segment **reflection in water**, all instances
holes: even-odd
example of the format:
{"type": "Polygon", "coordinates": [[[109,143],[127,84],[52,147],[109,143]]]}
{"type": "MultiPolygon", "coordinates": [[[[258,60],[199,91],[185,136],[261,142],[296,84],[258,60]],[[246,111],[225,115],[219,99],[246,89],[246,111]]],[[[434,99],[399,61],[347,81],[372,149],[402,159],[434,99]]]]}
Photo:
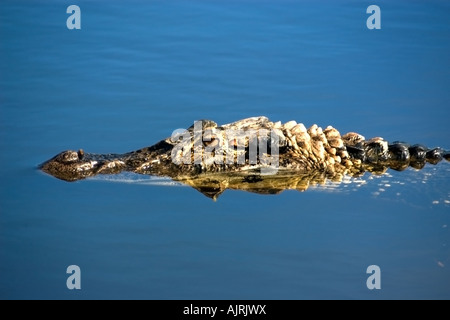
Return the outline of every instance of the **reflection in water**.
{"type": "Polygon", "coordinates": [[[266,195],[272,195],[279,194],[285,190],[329,192],[338,192],[342,193],[361,192],[363,188],[370,196],[381,198],[385,195],[389,198],[401,198],[405,192],[420,192],[422,198],[429,197],[428,204],[450,206],[450,190],[441,189],[450,174],[450,165],[442,163],[436,166],[427,166],[421,170],[411,168],[400,172],[386,168],[356,173],[348,172],[330,175],[319,171],[308,174],[301,174],[281,170],[275,175],[262,175],[256,172],[216,173],[200,174],[196,176],[181,176],[176,179],[125,172],[114,175],[98,175],[89,179],[93,180],[163,186],[188,186],[192,187],[211,199],[215,200],[228,189],[233,190],[238,190],[266,195]],[[423,185],[428,185],[424,191],[423,185]]]}

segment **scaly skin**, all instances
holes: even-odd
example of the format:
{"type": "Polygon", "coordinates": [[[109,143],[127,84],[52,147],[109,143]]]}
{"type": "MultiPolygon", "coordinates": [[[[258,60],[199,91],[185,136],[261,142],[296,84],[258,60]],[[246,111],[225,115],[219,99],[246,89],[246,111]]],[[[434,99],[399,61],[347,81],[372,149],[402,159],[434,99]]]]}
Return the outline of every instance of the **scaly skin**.
{"type": "Polygon", "coordinates": [[[113,174],[125,171],[151,175],[166,176],[190,185],[214,198],[227,188],[243,189],[260,193],[275,193],[287,188],[285,184],[298,186],[299,181],[303,181],[298,189],[304,189],[305,181],[319,181],[325,177],[329,179],[338,180],[345,174],[358,175],[366,171],[381,173],[390,168],[396,170],[403,170],[410,166],[420,170],[426,162],[436,164],[444,158],[450,160],[449,153],[439,148],[431,149],[418,145],[410,146],[404,143],[389,143],[381,138],[366,139],[357,133],[348,133],[342,136],[336,129],[329,127],[323,130],[315,124],[308,129],[292,120],[284,124],[271,122],[265,117],[254,117],[219,126],[214,121],[202,120],[202,127],[191,126],[185,133],[166,138],[152,146],[124,154],[94,154],[77,151],[64,151],[42,164],[39,169],[62,180],[75,181],[99,174],[113,174]],[[266,145],[268,151],[262,154],[271,154],[272,141],[277,145],[279,154],[277,170],[272,174],[261,174],[269,165],[258,157],[252,164],[249,155],[251,148],[259,142],[266,145]],[[204,191],[211,189],[213,196],[204,191]],[[231,129],[233,134],[229,135],[231,129]]]}

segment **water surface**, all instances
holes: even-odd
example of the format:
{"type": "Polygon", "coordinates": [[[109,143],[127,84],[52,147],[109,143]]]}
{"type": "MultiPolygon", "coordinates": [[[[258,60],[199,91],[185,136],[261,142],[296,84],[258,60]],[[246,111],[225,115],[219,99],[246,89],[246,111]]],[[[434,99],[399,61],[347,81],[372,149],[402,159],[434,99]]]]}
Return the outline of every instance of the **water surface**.
{"type": "Polygon", "coordinates": [[[122,153],[150,145],[170,135],[174,129],[190,127],[194,120],[209,118],[221,124],[252,116],[266,115],[273,121],[297,120],[307,125],[334,126],[343,133],[354,130],[368,137],[381,136],[390,141],[399,140],[449,148],[450,5],[445,1],[377,1],[382,11],[382,30],[367,30],[366,25],[368,1],[202,1],[77,2],[82,12],[81,30],[66,29],[68,1],[2,1],[0,5],[0,230],[0,297],[4,299],[78,298],[209,299],[292,299],[315,298],[363,299],[400,298],[450,299],[450,214],[449,162],[427,167],[423,170],[389,171],[383,176],[366,175],[337,184],[312,187],[304,192],[288,190],[274,197],[228,190],[215,202],[191,188],[145,177],[103,177],[71,183],[60,181],[37,171],[36,166],[62,150],[82,148],[88,152],[122,153]],[[82,270],[82,289],[70,291],[66,286],[66,266],[77,264],[82,270]],[[378,265],[381,269],[382,290],[367,290],[367,266],[378,265]]]}

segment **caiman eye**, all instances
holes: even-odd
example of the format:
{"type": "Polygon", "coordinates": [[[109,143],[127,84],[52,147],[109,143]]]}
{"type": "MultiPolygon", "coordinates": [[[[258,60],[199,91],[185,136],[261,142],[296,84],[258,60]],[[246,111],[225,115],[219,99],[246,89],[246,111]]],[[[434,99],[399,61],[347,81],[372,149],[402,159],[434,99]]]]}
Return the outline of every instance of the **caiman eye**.
{"type": "Polygon", "coordinates": [[[73,151],[65,151],[61,153],[58,158],[59,162],[61,162],[67,164],[75,162],[79,160],[79,155],[77,152],[73,151]]]}

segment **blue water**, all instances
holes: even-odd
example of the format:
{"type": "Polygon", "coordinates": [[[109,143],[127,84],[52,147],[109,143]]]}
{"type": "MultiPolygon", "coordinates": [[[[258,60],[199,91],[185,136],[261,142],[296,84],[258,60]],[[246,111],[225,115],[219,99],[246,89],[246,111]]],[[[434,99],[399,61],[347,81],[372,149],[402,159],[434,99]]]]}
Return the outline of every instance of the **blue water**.
{"type": "Polygon", "coordinates": [[[112,298],[165,299],[402,299],[450,299],[450,164],[446,162],[417,171],[410,169],[375,177],[368,174],[355,181],[268,196],[228,190],[214,202],[192,188],[161,183],[140,183],[138,178],[103,178],[67,183],[39,172],[35,166],[63,150],[80,148],[95,153],[125,152],[148,146],[170,135],[174,129],[190,127],[194,120],[209,118],[221,124],[251,116],[264,115],[275,121],[296,120],[305,124],[332,125],[342,132],[355,131],[368,137],[381,136],[390,141],[400,140],[450,149],[450,86],[450,2],[441,1],[376,1],[381,9],[381,30],[368,30],[366,25],[368,1],[126,1],[1,1],[0,7],[0,299],[108,299],[112,298]],[[81,269],[81,290],[66,289],[66,267],[77,264],[81,269]],[[67,7],[73,3],[81,7],[81,30],[66,29],[67,7]],[[366,285],[368,265],[378,265],[381,270],[381,290],[369,290],[366,285]]]}

